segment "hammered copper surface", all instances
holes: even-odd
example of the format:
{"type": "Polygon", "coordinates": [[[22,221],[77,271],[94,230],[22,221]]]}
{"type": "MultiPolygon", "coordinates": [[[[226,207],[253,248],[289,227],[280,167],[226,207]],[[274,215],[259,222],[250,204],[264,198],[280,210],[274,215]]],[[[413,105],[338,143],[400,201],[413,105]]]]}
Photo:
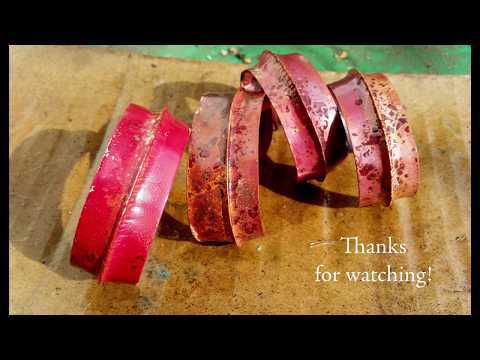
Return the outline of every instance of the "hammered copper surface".
{"type": "MultiPolygon", "coordinates": [[[[189,230],[185,200],[187,153],[183,158],[141,281],[138,286],[109,284],[100,286],[91,275],[69,264],[69,253],[78,216],[96,157],[101,151],[104,137],[129,103],[134,102],[158,112],[166,104],[175,116],[190,122],[201,95],[208,92],[233,93],[239,83],[240,73],[246,66],[207,62],[195,62],[149,57],[126,53],[72,47],[10,46],[10,150],[9,302],[11,314],[291,314],[295,313],[330,314],[470,314],[470,242],[470,180],[471,158],[470,131],[470,76],[389,75],[409,115],[409,122],[417,143],[421,168],[421,184],[416,197],[396,200],[390,209],[379,206],[356,208],[356,187],[355,166],[351,155],[331,172],[324,183],[313,181],[296,188],[293,161],[283,131],[276,131],[261,170],[260,201],[266,236],[248,242],[240,249],[234,245],[208,246],[195,242],[189,230]],[[388,264],[414,270],[432,267],[432,281],[422,289],[410,283],[315,282],[315,268],[320,264],[333,271],[382,270],[388,264]],[[408,246],[408,254],[346,255],[340,237],[358,235],[363,242],[386,242],[387,235],[408,246]]],[[[327,83],[341,78],[344,74],[321,73],[327,83]]]]}

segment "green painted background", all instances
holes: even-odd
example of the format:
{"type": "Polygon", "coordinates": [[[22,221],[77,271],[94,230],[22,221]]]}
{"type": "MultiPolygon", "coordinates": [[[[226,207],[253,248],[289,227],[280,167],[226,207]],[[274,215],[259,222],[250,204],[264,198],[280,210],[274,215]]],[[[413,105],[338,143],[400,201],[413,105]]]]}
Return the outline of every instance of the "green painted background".
{"type": "Polygon", "coordinates": [[[94,47],[105,47],[128,50],[154,56],[169,57],[207,61],[217,61],[235,63],[242,63],[242,61],[233,55],[222,56],[220,50],[235,47],[242,53],[251,58],[252,64],[257,62],[258,57],[265,48],[278,53],[286,53],[299,52],[305,55],[314,65],[318,70],[343,72],[354,67],[365,72],[410,73],[452,74],[462,75],[470,74],[471,64],[471,48],[467,45],[452,45],[448,46],[430,45],[395,45],[391,46],[379,45],[340,45],[336,46],[308,45],[98,45],[94,47]],[[348,56],[344,59],[336,57],[344,50],[348,56]]]}

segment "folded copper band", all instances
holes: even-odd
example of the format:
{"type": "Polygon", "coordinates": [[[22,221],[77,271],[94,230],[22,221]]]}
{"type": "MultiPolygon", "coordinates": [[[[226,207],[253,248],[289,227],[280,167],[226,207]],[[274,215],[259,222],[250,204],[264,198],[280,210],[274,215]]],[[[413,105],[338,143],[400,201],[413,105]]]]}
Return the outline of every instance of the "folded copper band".
{"type": "Polygon", "coordinates": [[[316,72],[312,79],[307,79],[306,74],[311,75],[311,65],[300,55],[295,54],[280,56],[265,50],[261,56],[257,66],[242,73],[241,87],[247,92],[256,93],[264,92],[271,104],[284,130],[292,152],[297,171],[297,180],[302,181],[315,178],[322,179],[326,176],[327,165],[322,145],[335,117],[335,104],[330,94],[316,72]]]}

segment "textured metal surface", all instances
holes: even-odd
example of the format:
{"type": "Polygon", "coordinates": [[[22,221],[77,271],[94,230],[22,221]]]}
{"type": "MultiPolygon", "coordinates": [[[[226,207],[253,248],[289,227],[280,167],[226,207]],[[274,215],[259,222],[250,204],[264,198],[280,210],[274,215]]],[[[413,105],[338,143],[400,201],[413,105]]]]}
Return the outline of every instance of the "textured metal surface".
{"type": "Polygon", "coordinates": [[[240,89],[235,93],[230,111],[229,128],[227,144],[227,190],[230,221],[235,241],[240,246],[244,241],[263,236],[263,227],[261,219],[259,199],[259,143],[260,123],[263,104],[265,97],[264,93],[248,93],[240,89]]]}
{"type": "MultiPolygon", "coordinates": [[[[241,85],[246,91],[250,91],[251,84],[257,81],[266,95],[281,123],[289,144],[296,166],[298,182],[299,181],[315,178],[323,179],[326,174],[326,165],[321,146],[310,119],[301,99],[296,87],[277,55],[267,51],[265,51],[262,55],[257,65],[253,68],[242,74],[242,80],[241,85]],[[247,76],[250,73],[254,78],[247,76]]],[[[260,90],[255,87],[255,91],[260,90]]]]}
{"type": "Polygon", "coordinates": [[[277,55],[290,78],[307,113],[310,119],[320,144],[323,160],[327,169],[329,165],[333,165],[338,157],[343,155],[332,152],[338,143],[344,143],[343,132],[338,130],[340,119],[337,114],[337,106],[327,86],[321,78],[319,74],[304,56],[300,54],[291,54],[287,55],[277,55]]]}
{"type": "Polygon", "coordinates": [[[211,95],[201,96],[199,107],[193,116],[192,127],[192,135],[189,147],[189,158],[187,174],[187,199],[189,223],[193,236],[199,241],[209,241],[232,242],[233,236],[228,214],[227,195],[227,185],[226,159],[229,113],[231,102],[231,95],[211,95]]]}
{"type": "Polygon", "coordinates": [[[391,183],[389,186],[392,200],[403,197],[414,196],[418,189],[420,178],[420,167],[417,148],[412,130],[409,125],[405,108],[401,103],[397,93],[386,76],[382,74],[369,74],[363,76],[371,94],[384,135],[388,153],[390,176],[391,183]]]}
{"type": "MultiPolygon", "coordinates": [[[[254,314],[467,314],[471,312],[470,146],[470,76],[388,75],[408,113],[421,161],[422,181],[415,197],[399,199],[389,208],[378,206],[356,209],[357,191],[355,168],[352,155],[336,167],[322,183],[313,181],[297,188],[294,164],[283,131],[275,131],[260,176],[260,200],[266,236],[248,242],[240,249],[234,245],[206,246],[195,241],[189,229],[185,194],[187,155],[183,156],[148,260],[138,286],[114,284],[99,285],[93,276],[69,264],[69,252],[80,210],[78,205],[87,192],[96,155],[103,153],[105,133],[110,133],[126,106],[132,101],[158,112],[166,104],[174,115],[190,122],[202,94],[209,92],[234,93],[238,85],[239,74],[247,66],[215,63],[204,63],[153,58],[123,53],[73,47],[29,47],[10,47],[10,171],[9,306],[12,314],[209,314],[213,313],[254,314]],[[414,270],[432,267],[432,281],[422,289],[408,283],[316,283],[314,271],[318,263],[333,271],[383,270],[387,264],[414,270]],[[386,235],[408,246],[407,254],[347,255],[340,237],[356,235],[365,242],[386,243],[386,235]],[[308,244],[319,241],[326,242],[313,247],[308,244]]],[[[325,82],[341,79],[345,74],[321,73],[325,82]]]]}
{"type": "Polygon", "coordinates": [[[329,85],[335,97],[339,107],[339,111],[344,122],[347,135],[352,148],[356,167],[360,207],[379,203],[390,204],[390,188],[386,186],[390,184],[390,172],[388,160],[388,154],[382,129],[367,87],[361,76],[358,72],[350,72],[346,77],[329,85]]]}

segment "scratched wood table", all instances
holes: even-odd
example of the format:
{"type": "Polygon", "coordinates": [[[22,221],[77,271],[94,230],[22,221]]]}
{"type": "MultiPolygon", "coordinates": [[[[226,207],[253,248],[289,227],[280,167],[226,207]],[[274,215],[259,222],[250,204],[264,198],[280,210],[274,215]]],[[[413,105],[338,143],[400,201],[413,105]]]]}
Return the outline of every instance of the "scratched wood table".
{"type": "MultiPolygon", "coordinates": [[[[378,206],[356,209],[356,179],[351,155],[321,183],[314,181],[295,187],[293,162],[282,130],[275,133],[267,161],[262,165],[260,198],[266,236],[239,249],[233,245],[205,246],[194,241],[187,223],[185,184],[186,153],[183,158],[141,281],[137,286],[114,284],[101,285],[89,274],[69,264],[69,252],[79,212],[105,139],[127,105],[133,102],[157,111],[166,104],[175,115],[190,124],[201,94],[208,92],[232,93],[237,86],[243,65],[156,58],[122,52],[74,47],[10,46],[10,98],[9,135],[10,139],[9,306],[11,314],[469,314],[471,310],[471,224],[470,184],[471,162],[470,125],[470,76],[390,75],[391,79],[407,109],[419,150],[421,165],[421,187],[416,198],[398,200],[389,208],[378,206]],[[315,269],[320,263],[329,271],[382,271],[388,265],[417,271],[432,267],[431,281],[423,288],[417,288],[414,283],[349,282],[341,279],[337,282],[315,282],[315,269]],[[409,247],[407,254],[347,255],[341,236],[358,236],[362,242],[385,243],[388,235],[409,247]]],[[[344,74],[323,73],[324,80],[331,82],[344,74]]]]}

